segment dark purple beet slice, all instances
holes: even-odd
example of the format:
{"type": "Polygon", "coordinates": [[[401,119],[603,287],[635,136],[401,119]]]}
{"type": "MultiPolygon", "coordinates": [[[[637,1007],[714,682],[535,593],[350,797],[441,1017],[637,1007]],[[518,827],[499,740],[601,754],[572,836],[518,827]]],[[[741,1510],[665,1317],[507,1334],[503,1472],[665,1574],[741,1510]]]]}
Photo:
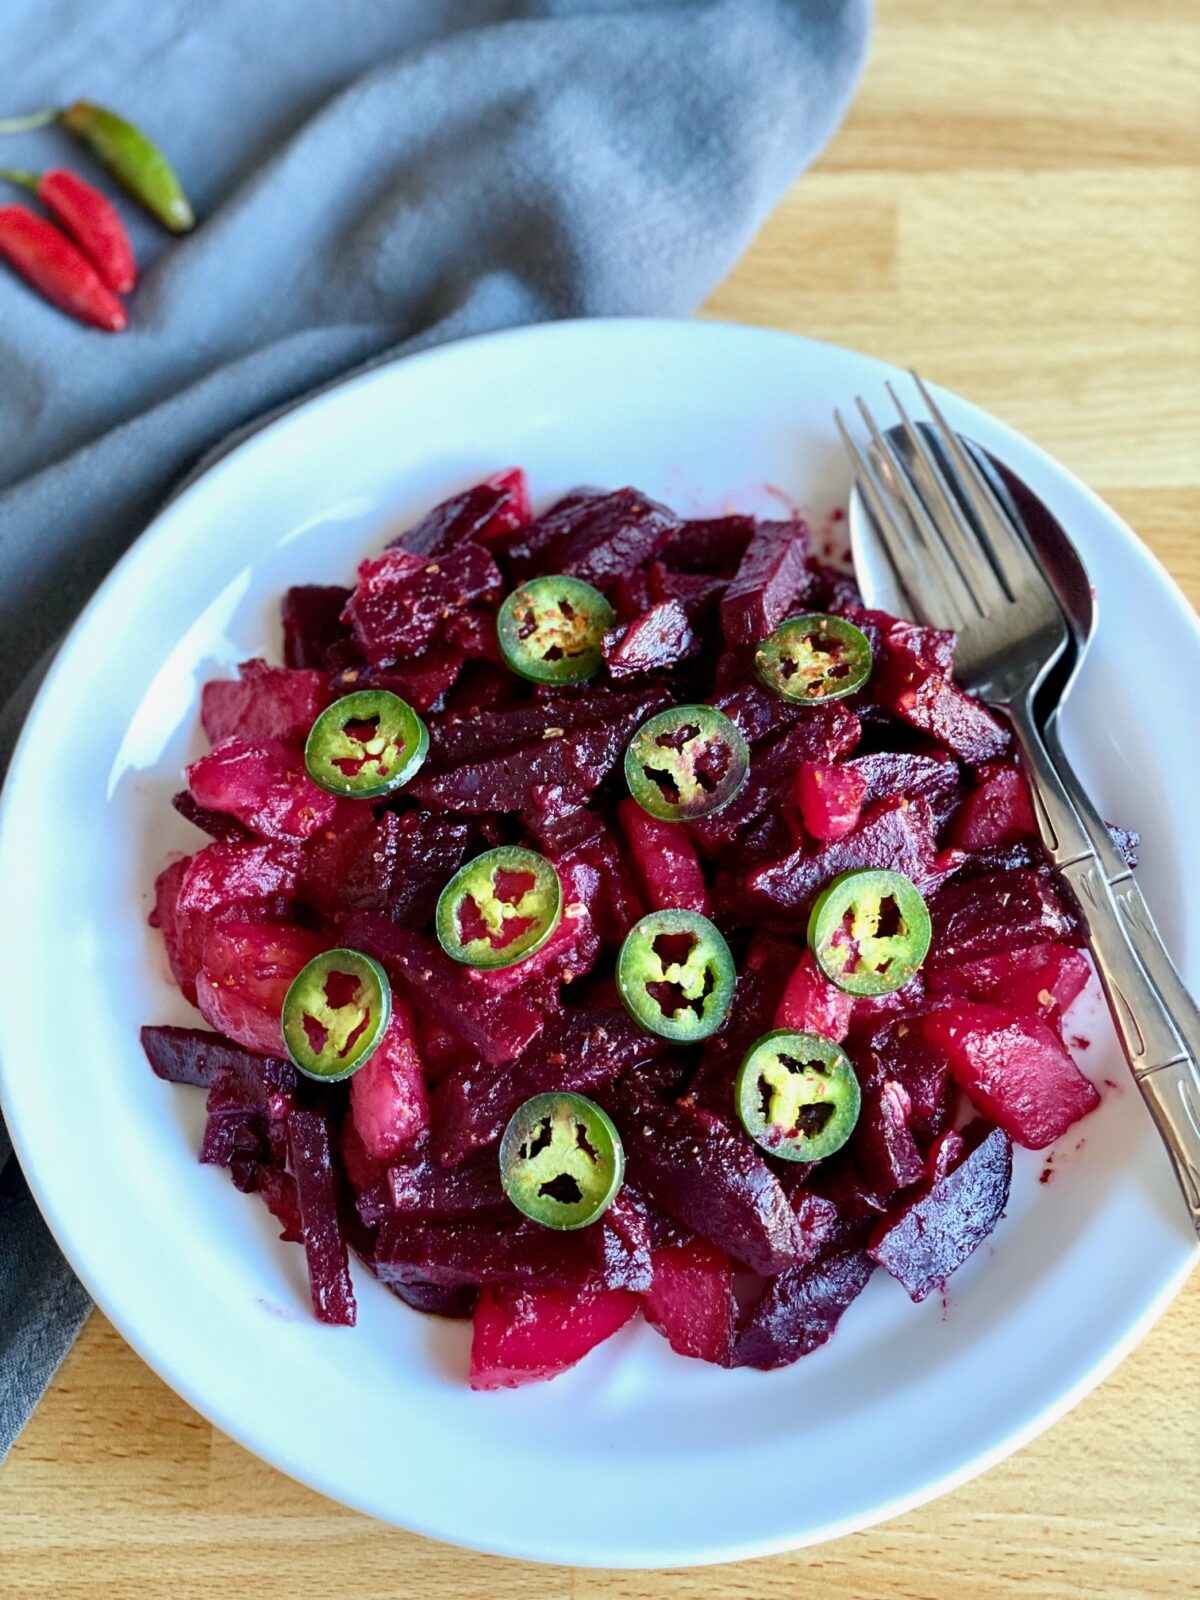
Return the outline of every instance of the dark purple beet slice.
{"type": "Polygon", "coordinates": [[[209,1030],[164,1025],[143,1027],[140,1034],[142,1046],[155,1074],[166,1081],[210,1088],[221,1071],[231,1071],[248,1086],[260,1084],[264,1094],[274,1092],[294,1093],[296,1079],[294,1069],[285,1061],[253,1053],[209,1030]]]}
{"type": "Polygon", "coordinates": [[[449,1169],[423,1157],[411,1165],[397,1164],[389,1167],[384,1183],[389,1210],[398,1215],[422,1215],[428,1218],[453,1217],[464,1213],[504,1209],[508,1203],[500,1183],[499,1166],[494,1152],[488,1152],[475,1160],[449,1169]]]}
{"type": "Polygon", "coordinates": [[[859,1070],[862,1092],[861,1108],[852,1139],[866,1179],[871,1187],[884,1192],[893,1192],[917,1182],[922,1176],[923,1162],[911,1128],[912,1103],[906,1088],[898,1078],[890,1077],[877,1061],[872,1061],[869,1070],[859,1070]]]}
{"type": "Polygon", "coordinates": [[[524,472],[517,467],[496,474],[436,506],[406,532],[391,542],[386,548],[400,547],[422,555],[440,554],[468,541],[501,539],[519,531],[529,520],[529,498],[524,472]]]}
{"type": "Polygon", "coordinates": [[[666,565],[681,573],[707,575],[715,570],[728,575],[736,571],[755,533],[757,525],[753,516],[736,514],[718,518],[686,520],[665,538],[660,548],[661,558],[666,565]]]}
{"type": "Polygon", "coordinates": [[[1012,1146],[1007,1134],[993,1127],[957,1166],[934,1182],[930,1188],[878,1225],[871,1237],[868,1253],[903,1285],[913,1301],[918,1303],[944,1284],[947,1279],[992,1232],[1008,1200],[1012,1168],[1012,1146]]]}
{"type": "Polygon", "coordinates": [[[493,812],[529,811],[550,816],[562,816],[585,803],[622,754],[629,732],[625,719],[607,723],[594,723],[566,737],[554,736],[435,771],[423,772],[407,787],[406,794],[436,810],[473,814],[493,812]]]}
{"type": "Polygon", "coordinates": [[[186,788],[172,796],[172,806],[181,815],[213,839],[224,842],[235,841],[246,841],[252,838],[250,831],[229,814],[201,807],[186,788]]]}
{"type": "Polygon", "coordinates": [[[732,1364],[768,1370],[786,1366],[828,1342],[845,1311],[867,1285],[875,1264],[861,1249],[850,1247],[830,1250],[807,1264],[781,1274],[767,1285],[741,1326],[736,1337],[732,1364]]]}
{"type": "Polygon", "coordinates": [[[952,671],[956,636],[953,631],[934,628],[893,616],[887,612],[854,604],[841,606],[840,611],[866,634],[877,656],[885,656],[893,649],[906,652],[921,663],[947,676],[952,671]]]}
{"type": "Polygon", "coordinates": [[[458,1034],[485,1061],[498,1066],[518,1056],[542,1030],[544,1018],[519,993],[483,996],[462,970],[433,944],[376,913],[358,912],[348,917],[341,931],[345,944],[373,956],[382,963],[392,981],[404,991],[420,1015],[425,1015],[458,1034]]]}
{"type": "Polygon", "coordinates": [[[1048,941],[1076,942],[1077,922],[1044,870],[1018,868],[944,885],[930,903],[934,932],[928,966],[932,972],[1004,950],[1013,950],[1048,941]]]}
{"type": "Polygon", "coordinates": [[[423,1280],[414,1275],[403,1280],[390,1281],[380,1278],[395,1295],[413,1309],[428,1315],[434,1315],[456,1320],[465,1320],[473,1315],[477,1292],[471,1284],[443,1285],[423,1280]]]}
{"type": "Polygon", "coordinates": [[[727,579],[709,574],[674,571],[659,561],[651,563],[644,577],[646,586],[644,611],[650,604],[665,601],[673,601],[678,603],[693,626],[699,627],[714,611],[727,586],[727,579]]]}
{"type": "Polygon", "coordinates": [[[925,1037],[918,1016],[885,1019],[869,1033],[855,1051],[865,1081],[897,1083],[908,1100],[907,1126],[919,1147],[924,1148],[949,1125],[954,1110],[955,1092],[947,1055],[925,1037]]]}
{"type": "Polygon", "coordinates": [[[798,1245],[793,1214],[783,1187],[747,1137],[699,1106],[665,1103],[639,1089],[629,1079],[611,1103],[625,1148],[630,1175],[651,1200],[755,1271],[768,1275],[781,1271],[794,1262],[798,1245]]]}
{"type": "Polygon", "coordinates": [[[622,1288],[643,1294],[651,1288],[653,1280],[651,1228],[648,1206],[632,1184],[626,1183],[596,1226],[602,1258],[600,1273],[607,1288],[622,1288]]]}
{"type": "Polygon", "coordinates": [[[602,1256],[592,1229],[560,1233],[518,1218],[514,1211],[510,1220],[454,1221],[439,1224],[404,1218],[388,1218],[381,1224],[375,1246],[375,1269],[381,1280],[393,1287],[421,1280],[444,1287],[486,1284],[538,1284],[544,1286],[567,1286],[585,1281],[598,1271],[602,1256]]]}
{"type": "Polygon", "coordinates": [[[677,530],[680,524],[674,513],[629,487],[605,494],[582,494],[569,497],[533,524],[523,540],[509,545],[509,556],[519,577],[532,570],[531,557],[537,553],[537,570],[569,573],[604,590],[622,574],[651,558],[664,538],[677,530]]]}
{"type": "Polygon", "coordinates": [[[710,703],[736,723],[746,740],[752,745],[795,724],[798,720],[812,716],[819,709],[786,701],[769,690],[754,677],[749,677],[711,697],[710,703]]]}
{"type": "Polygon", "coordinates": [[[809,531],[803,521],[759,523],[721,602],[722,629],[727,645],[751,648],[768,636],[788,614],[806,582],[809,531]]]}
{"type": "Polygon", "coordinates": [[[587,1009],[566,1011],[548,1020],[538,1039],[518,1058],[488,1067],[471,1065],[452,1070],[438,1085],[430,1099],[434,1154],[441,1163],[453,1166],[499,1138],[514,1110],[532,1095],[562,1089],[589,1095],[631,1067],[665,1054],[665,1042],[643,1031],[624,1010],[587,1009]]]}
{"type": "Polygon", "coordinates": [[[360,565],[357,586],[344,611],[369,662],[377,667],[419,654],[433,643],[447,616],[499,591],[503,580],[492,556],[483,546],[470,541],[433,560],[395,547],[360,565]]]}
{"type": "Polygon", "coordinates": [[[924,893],[930,893],[942,878],[930,804],[920,797],[910,802],[898,796],[867,809],[854,832],[814,849],[803,844],[784,859],[753,868],[746,874],[740,909],[750,916],[786,912],[793,916],[806,916],[817,893],[833,876],[853,868],[875,867],[899,870],[912,879],[924,893]]]}
{"type": "Polygon", "coordinates": [[[896,716],[938,741],[968,764],[977,765],[1002,755],[1011,746],[1011,733],[989,710],[966,694],[953,681],[919,659],[911,650],[890,644],[872,680],[876,699],[896,716]]]}
{"type": "Polygon", "coordinates": [[[639,723],[670,699],[668,693],[656,686],[596,696],[590,694],[542,699],[534,704],[505,709],[447,713],[429,719],[431,742],[428,763],[431,770],[439,770],[532,744],[546,743],[596,725],[616,721],[633,731],[639,723]]]}
{"type": "Polygon", "coordinates": [[[356,1304],[351,1283],[346,1245],[338,1223],[337,1184],[328,1125],[323,1114],[312,1110],[292,1109],[287,1118],[287,1138],[290,1164],[297,1188],[314,1313],[320,1322],[351,1326],[356,1322],[356,1304]]]}
{"type": "Polygon", "coordinates": [[[466,659],[463,651],[446,641],[438,641],[419,654],[390,665],[373,666],[356,662],[336,675],[331,682],[332,693],[339,696],[367,688],[377,688],[397,694],[421,714],[438,708],[456,681],[466,659]]]}
{"type": "Polygon", "coordinates": [[[898,797],[914,798],[920,796],[929,801],[934,817],[935,828],[940,829],[952,813],[961,794],[962,774],[957,760],[948,752],[922,754],[900,751],[879,751],[851,758],[846,765],[864,778],[866,785],[862,804],[869,806],[880,800],[898,797]]]}
{"type": "Polygon", "coordinates": [[[329,665],[328,652],[336,645],[349,639],[351,630],[342,620],[342,613],[353,591],[340,586],[300,585],[287,590],[282,601],[282,617],[284,640],[284,656],[287,667],[323,669],[329,665]]]}
{"type": "Polygon", "coordinates": [[[634,621],[620,626],[605,634],[603,648],[610,676],[615,681],[621,681],[670,667],[698,652],[699,642],[692,630],[686,610],[677,599],[669,599],[657,603],[634,621]]]}
{"type": "Polygon", "coordinates": [[[789,1191],[795,1216],[799,1243],[798,1268],[814,1260],[827,1249],[837,1236],[840,1220],[838,1208],[832,1200],[798,1187],[789,1191]]]}
{"type": "Polygon", "coordinates": [[[754,751],[747,780],[742,789],[721,809],[688,825],[693,834],[706,850],[713,851],[731,842],[741,830],[766,812],[777,808],[787,793],[801,760],[826,759],[831,748],[839,756],[855,745],[860,731],[857,718],[839,705],[815,708],[809,717],[783,732],[754,751]]]}

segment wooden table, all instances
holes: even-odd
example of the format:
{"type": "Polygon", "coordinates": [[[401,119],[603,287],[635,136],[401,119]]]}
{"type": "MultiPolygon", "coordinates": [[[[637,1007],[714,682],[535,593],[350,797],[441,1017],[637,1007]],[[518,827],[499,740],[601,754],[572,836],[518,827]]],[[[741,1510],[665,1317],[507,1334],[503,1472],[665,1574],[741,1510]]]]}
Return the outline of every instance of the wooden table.
{"type": "MultiPolygon", "coordinates": [[[[1133,524],[1195,600],[1200,596],[1200,412],[1200,13],[1184,0],[882,0],[870,67],[856,106],[821,162],[787,197],[707,310],[714,316],[790,328],[917,366],[1026,432],[1089,482],[1133,524]]],[[[951,1600],[987,1600],[1021,1591],[1033,1600],[1182,1595],[1200,1575],[1200,1273],[1161,1323],[1102,1388],[1020,1455],[942,1500],[886,1525],[804,1554],[692,1573],[613,1574],[538,1568],[466,1554],[372,1524],[293,1484],[221,1436],[153,1377],[97,1313],[0,1475],[0,1595],[117,1600],[227,1595],[236,1600],[357,1600],[420,1595],[430,1600],[693,1597],[697,1600],[951,1600]]]]}

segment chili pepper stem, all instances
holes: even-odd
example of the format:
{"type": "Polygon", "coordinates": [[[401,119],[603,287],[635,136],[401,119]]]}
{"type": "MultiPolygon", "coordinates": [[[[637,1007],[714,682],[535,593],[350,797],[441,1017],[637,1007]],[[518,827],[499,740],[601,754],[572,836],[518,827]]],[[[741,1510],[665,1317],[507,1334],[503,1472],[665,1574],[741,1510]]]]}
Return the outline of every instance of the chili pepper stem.
{"type": "Polygon", "coordinates": [[[22,169],[16,169],[0,168],[0,181],[14,184],[36,193],[39,182],[39,173],[22,169]]]}
{"type": "Polygon", "coordinates": [[[0,135],[15,134],[40,128],[55,122],[60,115],[59,108],[44,108],[23,116],[0,119],[0,135]]]}

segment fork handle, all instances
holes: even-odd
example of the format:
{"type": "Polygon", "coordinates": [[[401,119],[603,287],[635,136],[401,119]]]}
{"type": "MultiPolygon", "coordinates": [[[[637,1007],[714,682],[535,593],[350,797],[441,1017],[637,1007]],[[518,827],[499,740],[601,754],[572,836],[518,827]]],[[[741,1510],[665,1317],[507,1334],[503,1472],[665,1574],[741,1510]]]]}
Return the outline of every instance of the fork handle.
{"type": "Polygon", "coordinates": [[[1186,987],[1165,946],[1152,915],[1131,870],[1113,843],[1106,824],[1096,811],[1059,738],[1054,717],[1044,729],[1044,742],[1050,759],[1093,844],[1101,870],[1108,880],[1127,938],[1152,984],[1159,990],[1180,1039],[1192,1060],[1200,1060],[1200,1008],[1186,987]]]}
{"type": "Polygon", "coordinates": [[[1029,701],[1023,698],[1008,708],[1029,776],[1035,814],[1044,847],[1072,891],[1080,913],[1084,931],[1124,1053],[1169,1154],[1196,1232],[1200,1235],[1200,1064],[1194,1049],[1190,1050],[1161,992],[1141,964],[1126,933],[1125,924],[1088,833],[1049,754],[1029,701]]]}

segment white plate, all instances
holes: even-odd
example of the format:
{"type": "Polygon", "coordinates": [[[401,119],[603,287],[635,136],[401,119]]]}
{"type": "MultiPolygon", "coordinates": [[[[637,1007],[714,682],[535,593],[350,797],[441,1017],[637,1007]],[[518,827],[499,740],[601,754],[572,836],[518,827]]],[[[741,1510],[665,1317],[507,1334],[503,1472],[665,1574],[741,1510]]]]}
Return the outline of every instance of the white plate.
{"type": "MultiPolygon", "coordinates": [[[[198,1020],[166,982],[163,952],[145,925],[151,882],[168,849],[196,849],[199,838],[168,807],[185,759],[196,752],[199,686],[255,652],[278,656],[277,598],[290,582],[348,580],[359,558],[432,503],[502,465],[524,463],[541,504],[578,483],[634,484],[684,509],[769,509],[791,495],[820,520],[847,498],[848,472],[829,414],[860,390],[887,408],[882,363],[778,333],[704,323],[620,321],[547,326],[473,340],[376,371],[314,399],[230,454],[165,510],[104,584],[59,655],[21,741],[4,799],[0,857],[9,938],[1,977],[3,1108],[22,1164],[60,1244],[111,1321],[166,1381],[217,1425],[284,1471],[365,1512],[464,1546],[559,1563],[654,1566],[736,1559],[830,1538],[901,1511],[980,1471],[1047,1425],[1114,1365],[1178,1291],[1194,1247],[1166,1160],[1103,1024],[1083,1059],[1105,1102],[1055,1153],[1052,1183],[1038,1183],[1047,1158],[1018,1151],[1010,1216],[938,1299],[917,1309],[881,1271],[827,1348],[782,1373],[727,1372],[676,1357],[651,1329],[630,1328],[553,1384],[480,1396],[464,1384],[469,1329],[415,1315],[358,1271],[358,1329],[321,1328],[310,1317],[300,1252],[277,1241],[264,1207],[236,1192],[222,1171],[196,1165],[203,1097],[153,1079],[137,1046],[141,1022],[198,1020]]],[[[1076,536],[1094,575],[1104,621],[1071,710],[1069,734],[1106,813],[1145,832],[1143,884],[1193,982],[1200,952],[1194,889],[1200,874],[1194,827],[1200,707],[1173,689],[1200,679],[1197,623],[1165,574],[1112,513],[1036,449],[976,409],[947,397],[950,418],[1024,474],[1076,536]]]]}

